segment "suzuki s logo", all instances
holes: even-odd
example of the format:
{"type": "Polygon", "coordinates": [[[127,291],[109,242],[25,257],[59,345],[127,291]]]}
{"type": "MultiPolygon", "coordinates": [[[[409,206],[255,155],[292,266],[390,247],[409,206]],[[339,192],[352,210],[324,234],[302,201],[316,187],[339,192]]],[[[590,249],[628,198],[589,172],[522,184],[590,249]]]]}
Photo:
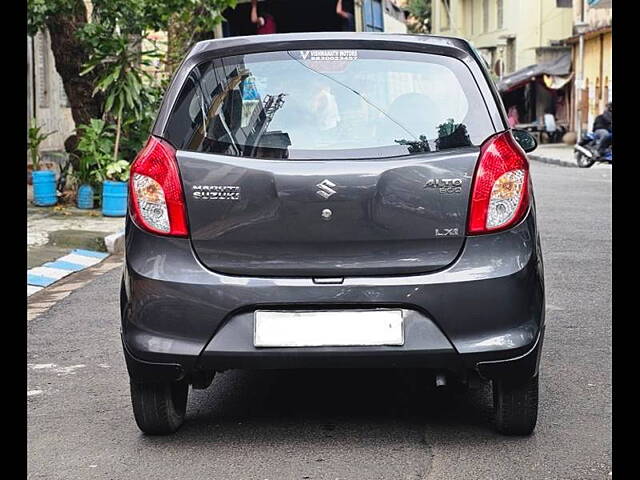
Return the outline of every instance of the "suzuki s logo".
{"type": "Polygon", "coordinates": [[[319,189],[315,192],[324,199],[328,199],[337,192],[331,187],[336,187],[336,184],[327,179],[326,179],[315,185],[319,189]]]}

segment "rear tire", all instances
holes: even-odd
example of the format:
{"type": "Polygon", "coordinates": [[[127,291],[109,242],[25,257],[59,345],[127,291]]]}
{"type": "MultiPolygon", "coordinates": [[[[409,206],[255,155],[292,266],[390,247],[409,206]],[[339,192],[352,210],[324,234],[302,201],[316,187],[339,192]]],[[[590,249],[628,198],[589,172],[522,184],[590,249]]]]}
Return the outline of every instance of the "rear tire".
{"type": "Polygon", "coordinates": [[[527,380],[514,382],[498,381],[493,381],[494,426],[498,432],[507,435],[530,435],[536,427],[538,409],[538,375],[527,380]]]}
{"type": "Polygon", "coordinates": [[[165,435],[175,432],[183,424],[186,410],[189,384],[185,380],[178,382],[151,383],[130,381],[131,398],[135,420],[140,430],[146,434],[153,435],[165,435]]]}
{"type": "Polygon", "coordinates": [[[575,154],[576,164],[577,162],[578,167],[583,168],[588,168],[592,166],[595,162],[596,161],[588,157],[582,153],[578,151],[575,154]]]}

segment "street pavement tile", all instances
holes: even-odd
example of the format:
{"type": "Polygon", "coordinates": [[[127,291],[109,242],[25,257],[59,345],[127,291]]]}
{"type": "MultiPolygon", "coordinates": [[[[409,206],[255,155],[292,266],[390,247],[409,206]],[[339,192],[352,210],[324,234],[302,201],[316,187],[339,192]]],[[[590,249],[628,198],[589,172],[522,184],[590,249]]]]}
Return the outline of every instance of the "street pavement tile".
{"type": "Polygon", "coordinates": [[[31,285],[27,285],[27,296],[29,296],[38,291],[42,290],[43,287],[35,286],[31,285]]]}
{"type": "Polygon", "coordinates": [[[81,264],[64,261],[57,260],[53,262],[48,262],[43,265],[43,267],[55,268],[60,269],[74,271],[78,271],[83,269],[87,266],[81,264]]]}
{"type": "Polygon", "coordinates": [[[84,256],[97,258],[102,259],[106,258],[109,254],[104,252],[91,251],[87,250],[80,249],[76,249],[72,251],[72,254],[75,254],[84,256]]]}
{"type": "Polygon", "coordinates": [[[27,273],[27,285],[39,286],[40,287],[45,287],[55,282],[56,280],[55,278],[43,277],[45,276],[31,274],[27,273]]]}
{"type": "Polygon", "coordinates": [[[27,270],[27,296],[29,296],[45,287],[49,286],[58,280],[76,272],[99,263],[109,255],[108,253],[79,249],[75,249],[70,253],[52,262],[48,262],[41,266],[27,270]]]}
{"type": "Polygon", "coordinates": [[[82,265],[86,267],[94,265],[102,261],[99,258],[81,255],[75,253],[71,253],[60,258],[55,261],[60,261],[72,263],[82,265]]]}
{"type": "Polygon", "coordinates": [[[27,271],[27,273],[33,275],[46,277],[51,278],[57,280],[62,278],[68,275],[73,272],[73,270],[54,268],[46,267],[42,266],[33,268],[27,271]]]}

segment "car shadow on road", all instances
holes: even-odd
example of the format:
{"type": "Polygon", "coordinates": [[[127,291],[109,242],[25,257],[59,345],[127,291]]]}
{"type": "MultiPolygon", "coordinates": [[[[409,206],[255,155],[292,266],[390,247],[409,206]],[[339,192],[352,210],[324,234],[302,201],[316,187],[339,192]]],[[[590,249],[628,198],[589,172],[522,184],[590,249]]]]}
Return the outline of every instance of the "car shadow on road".
{"type": "Polygon", "coordinates": [[[382,435],[386,430],[398,428],[421,431],[426,427],[431,431],[441,428],[491,432],[489,422],[491,407],[490,389],[488,385],[462,392],[446,387],[435,387],[434,376],[419,370],[373,369],[360,370],[344,369],[325,370],[311,369],[306,370],[248,371],[231,371],[219,374],[207,390],[191,390],[186,422],[177,434],[183,441],[244,441],[249,441],[264,436],[272,439],[281,435],[291,441],[295,431],[305,432],[312,430],[329,441],[362,428],[373,434],[376,430],[382,435]]]}

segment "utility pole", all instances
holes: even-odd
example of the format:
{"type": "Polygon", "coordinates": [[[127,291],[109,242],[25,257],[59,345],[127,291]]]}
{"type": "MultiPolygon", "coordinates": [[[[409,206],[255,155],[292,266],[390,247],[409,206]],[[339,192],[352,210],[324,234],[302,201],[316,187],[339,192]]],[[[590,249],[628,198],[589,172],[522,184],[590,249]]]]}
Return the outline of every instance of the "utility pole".
{"type": "Polygon", "coordinates": [[[579,142],[582,136],[582,91],[584,87],[584,35],[590,25],[584,21],[584,4],[585,0],[581,0],[580,15],[580,21],[574,24],[574,28],[579,37],[578,58],[579,56],[579,71],[576,75],[575,86],[575,99],[574,103],[575,107],[576,131],[576,142],[579,142]]]}
{"type": "Polygon", "coordinates": [[[576,87],[575,96],[576,114],[575,118],[577,123],[576,127],[577,141],[581,140],[582,134],[582,91],[584,88],[584,34],[589,26],[588,24],[582,21],[574,25],[579,36],[579,46],[578,50],[579,66],[579,74],[576,79],[575,83],[576,87]]]}
{"type": "Polygon", "coordinates": [[[542,41],[543,15],[543,1],[539,0],[539,32],[538,30],[539,36],[538,46],[543,46],[542,41]]]}

